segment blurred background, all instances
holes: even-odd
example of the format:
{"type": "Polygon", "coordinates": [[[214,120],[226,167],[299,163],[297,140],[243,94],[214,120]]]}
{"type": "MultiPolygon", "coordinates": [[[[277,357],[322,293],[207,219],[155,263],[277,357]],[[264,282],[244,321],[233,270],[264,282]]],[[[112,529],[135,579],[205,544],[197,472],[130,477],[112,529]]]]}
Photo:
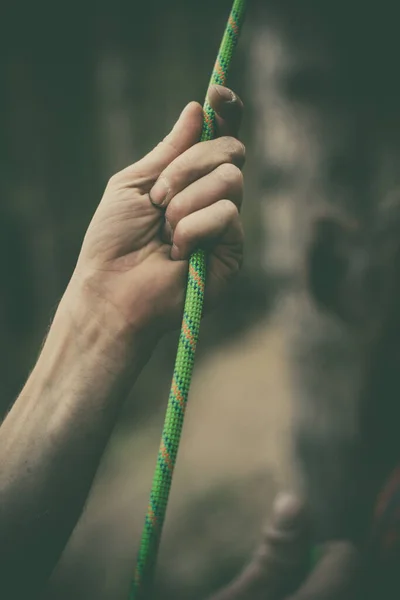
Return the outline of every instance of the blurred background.
{"type": "MultiPolygon", "coordinates": [[[[296,303],[301,284],[302,258],[313,211],[332,204],[361,219],[367,219],[376,200],[398,191],[400,158],[399,9],[395,1],[249,0],[250,11],[230,83],[243,99],[247,108],[242,136],[247,145],[245,224],[247,244],[244,272],[219,311],[205,321],[160,558],[157,598],[199,599],[232,578],[256,545],[275,493],[293,482],[290,435],[293,387],[286,339],[296,320],[296,303]]],[[[3,415],[15,399],[33,365],[55,309],[72,272],[86,228],[110,175],[141,157],[167,133],[188,100],[203,100],[231,0],[113,0],[71,0],[66,4],[26,0],[2,5],[0,69],[0,408],[3,415]]],[[[159,348],[129,397],[101,466],[89,502],[52,581],[47,598],[96,598],[100,600],[125,598],[142,527],[173,366],[177,336],[172,334],[159,348]]]]}

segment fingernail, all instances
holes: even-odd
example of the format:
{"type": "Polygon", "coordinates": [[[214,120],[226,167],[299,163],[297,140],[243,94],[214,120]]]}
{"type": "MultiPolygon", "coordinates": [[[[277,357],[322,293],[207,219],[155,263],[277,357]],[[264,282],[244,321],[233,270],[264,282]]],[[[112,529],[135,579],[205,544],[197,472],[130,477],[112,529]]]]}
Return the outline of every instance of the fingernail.
{"type": "Polygon", "coordinates": [[[276,527],[286,531],[295,529],[301,525],[304,520],[305,512],[304,504],[295,496],[291,493],[283,492],[276,497],[273,508],[273,520],[276,527]]]}
{"type": "Polygon", "coordinates": [[[180,260],[181,258],[180,256],[180,252],[178,248],[175,244],[173,244],[171,250],[170,255],[172,260],[180,260]]]}
{"type": "Polygon", "coordinates": [[[236,101],[236,96],[233,91],[226,87],[219,85],[214,85],[214,86],[219,96],[226,102],[232,103],[236,101]]]}
{"type": "Polygon", "coordinates": [[[149,195],[152,203],[157,206],[162,206],[167,200],[168,195],[169,191],[168,187],[164,179],[160,177],[150,191],[149,195]]]}

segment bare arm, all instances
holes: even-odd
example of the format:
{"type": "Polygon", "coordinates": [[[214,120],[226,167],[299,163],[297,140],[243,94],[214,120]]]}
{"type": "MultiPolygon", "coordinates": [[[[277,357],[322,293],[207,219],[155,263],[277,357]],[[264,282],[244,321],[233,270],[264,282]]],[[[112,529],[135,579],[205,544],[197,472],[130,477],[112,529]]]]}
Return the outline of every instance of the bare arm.
{"type": "Polygon", "coordinates": [[[114,316],[104,314],[104,321],[114,319],[111,336],[88,297],[74,298],[70,288],[61,303],[41,355],[23,391],[0,429],[0,565],[2,584],[7,588],[7,598],[18,597],[24,590],[37,590],[50,574],[81,512],[103,451],[126,393],[149,352],[149,344],[142,343],[139,338],[131,339],[125,326],[114,316]]]}
{"type": "MultiPolygon", "coordinates": [[[[241,265],[243,238],[239,215],[243,184],[240,169],[244,160],[244,148],[233,136],[199,144],[203,114],[200,104],[192,103],[186,107],[171,133],[149,154],[111,179],[86,235],[74,274],[59,307],[40,357],[24,389],[0,429],[0,588],[8,600],[26,597],[35,598],[47,581],[80,515],[102,454],[124,398],[163,332],[179,323],[184,296],[188,258],[196,246],[204,244],[209,248],[208,301],[213,303],[241,265]]],[[[209,97],[219,114],[220,133],[236,136],[241,113],[241,102],[228,95],[228,104],[214,87],[209,97]]]]}

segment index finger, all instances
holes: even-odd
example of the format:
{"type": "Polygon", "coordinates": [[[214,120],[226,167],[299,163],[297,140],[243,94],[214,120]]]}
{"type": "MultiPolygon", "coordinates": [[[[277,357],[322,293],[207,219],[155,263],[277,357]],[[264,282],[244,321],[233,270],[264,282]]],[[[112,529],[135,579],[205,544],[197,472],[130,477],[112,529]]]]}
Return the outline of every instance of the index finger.
{"type": "Polygon", "coordinates": [[[208,91],[208,100],[217,115],[215,115],[218,133],[219,136],[229,136],[238,138],[243,114],[243,102],[233,91],[226,87],[218,85],[211,85],[208,91]]]}

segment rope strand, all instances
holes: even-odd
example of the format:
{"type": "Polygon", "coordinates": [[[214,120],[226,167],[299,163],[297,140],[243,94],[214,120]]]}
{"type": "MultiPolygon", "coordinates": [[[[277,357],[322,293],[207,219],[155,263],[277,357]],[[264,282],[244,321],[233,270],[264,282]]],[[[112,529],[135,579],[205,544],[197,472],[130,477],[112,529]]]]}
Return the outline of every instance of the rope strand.
{"type": "MultiPolygon", "coordinates": [[[[153,482],[131,592],[130,600],[140,600],[148,595],[153,581],[162,531],[176,459],[178,451],[192,374],[203,306],[206,275],[206,257],[203,250],[198,250],[190,257],[186,296],[180,337],[167,409],[153,482]]],[[[235,48],[239,38],[245,15],[246,0],[235,0],[229,18],[211,78],[210,85],[214,84],[225,85],[235,48]]],[[[203,107],[204,119],[201,142],[216,138],[215,114],[207,99],[203,107]]]]}

